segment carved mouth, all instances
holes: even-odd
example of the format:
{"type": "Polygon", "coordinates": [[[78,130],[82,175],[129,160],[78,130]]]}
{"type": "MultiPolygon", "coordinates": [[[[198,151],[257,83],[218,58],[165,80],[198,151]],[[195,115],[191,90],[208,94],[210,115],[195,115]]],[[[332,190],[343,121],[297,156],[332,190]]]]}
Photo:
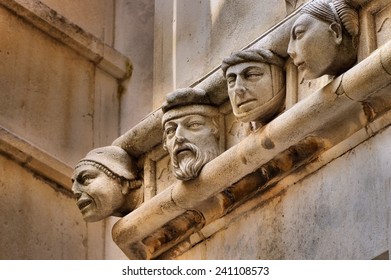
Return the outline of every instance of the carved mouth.
{"type": "Polygon", "coordinates": [[[192,150],[186,147],[181,147],[183,148],[179,148],[175,150],[175,155],[177,156],[181,154],[192,152],[192,150]]]}
{"type": "Polygon", "coordinates": [[[253,98],[252,99],[242,100],[237,103],[237,105],[239,108],[252,102],[257,101],[257,99],[253,98]]]}
{"type": "Polygon", "coordinates": [[[80,211],[81,210],[82,210],[89,206],[92,202],[92,199],[81,199],[83,200],[78,200],[77,203],[76,203],[80,211]]]}

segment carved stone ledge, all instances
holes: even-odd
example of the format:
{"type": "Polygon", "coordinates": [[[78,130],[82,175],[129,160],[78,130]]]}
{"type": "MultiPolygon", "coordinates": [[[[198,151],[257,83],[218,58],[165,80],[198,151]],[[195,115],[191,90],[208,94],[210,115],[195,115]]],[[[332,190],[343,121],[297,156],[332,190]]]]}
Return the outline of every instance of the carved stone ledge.
{"type": "Polygon", "coordinates": [[[132,75],[132,65],[130,59],[104,43],[94,36],[68,20],[38,0],[2,0],[0,4],[13,12],[34,26],[67,46],[94,63],[101,69],[120,81],[127,79],[132,75]]]}
{"type": "Polygon", "coordinates": [[[44,152],[25,140],[15,135],[11,132],[0,126],[0,153],[4,154],[26,168],[31,170],[45,178],[59,185],[68,191],[71,191],[71,186],[72,184],[70,179],[73,172],[73,168],[44,152]]]}
{"type": "MultiPolygon", "coordinates": [[[[188,223],[189,228],[181,229],[179,236],[166,238],[159,249],[151,238],[161,236],[160,230],[181,220],[184,213],[189,210],[197,210],[205,219],[199,222],[207,225],[228,212],[252,195],[280,180],[301,165],[306,163],[323,152],[335,146],[365,127],[381,116],[390,111],[391,107],[390,89],[391,79],[391,40],[367,58],[321,89],[300,102],[269,123],[263,130],[258,130],[213,160],[206,164],[198,178],[190,181],[175,183],[117,222],[113,229],[113,239],[129,258],[155,258],[163,251],[177,244],[198,229],[199,224],[188,223]],[[250,185],[240,180],[251,180],[250,185]],[[310,153],[302,154],[303,149],[310,153]]],[[[186,223],[179,223],[180,226],[186,227],[186,223]]]]}

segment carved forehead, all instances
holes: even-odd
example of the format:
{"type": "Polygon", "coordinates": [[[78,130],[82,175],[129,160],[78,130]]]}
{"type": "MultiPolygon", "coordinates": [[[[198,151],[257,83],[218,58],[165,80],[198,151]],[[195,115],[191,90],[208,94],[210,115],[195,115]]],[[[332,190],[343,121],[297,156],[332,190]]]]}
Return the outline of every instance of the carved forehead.
{"type": "Polygon", "coordinates": [[[225,77],[227,69],[235,65],[248,62],[258,62],[275,65],[279,67],[284,67],[284,60],[280,57],[271,51],[263,48],[257,49],[248,49],[232,53],[229,57],[226,58],[222,61],[221,68],[225,77]]]}
{"type": "Polygon", "coordinates": [[[165,123],[165,127],[171,126],[175,126],[180,124],[187,123],[193,121],[202,121],[207,122],[212,121],[212,118],[208,116],[205,116],[197,114],[191,114],[193,115],[189,115],[180,117],[173,119],[170,120],[165,123]]]}
{"type": "Polygon", "coordinates": [[[75,180],[80,174],[84,173],[99,172],[99,169],[94,166],[90,164],[86,164],[84,165],[79,165],[75,167],[74,172],[73,170],[72,180],[75,180]]]}
{"type": "Polygon", "coordinates": [[[203,105],[188,105],[190,106],[178,107],[170,110],[165,113],[162,118],[162,126],[165,127],[166,122],[183,117],[191,115],[200,115],[205,117],[209,117],[211,118],[217,116],[219,113],[218,108],[213,106],[203,105]]]}
{"type": "Polygon", "coordinates": [[[267,71],[270,70],[270,65],[266,63],[260,62],[245,62],[243,63],[237,64],[232,66],[228,68],[226,72],[226,76],[233,75],[237,75],[242,73],[250,69],[258,69],[263,71],[267,71]]]}

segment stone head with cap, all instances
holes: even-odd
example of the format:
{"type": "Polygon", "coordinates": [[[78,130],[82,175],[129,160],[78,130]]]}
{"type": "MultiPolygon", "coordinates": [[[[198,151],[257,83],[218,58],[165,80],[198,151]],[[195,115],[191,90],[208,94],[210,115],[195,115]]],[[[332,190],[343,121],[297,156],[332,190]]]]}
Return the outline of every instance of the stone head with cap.
{"type": "Polygon", "coordinates": [[[72,190],[76,198],[76,203],[83,216],[84,220],[88,222],[93,222],[101,220],[109,216],[123,216],[129,213],[137,207],[141,202],[141,181],[137,179],[137,170],[133,159],[128,155],[126,151],[117,146],[107,146],[94,149],[87,154],[84,158],[79,161],[74,170],[72,178],[72,190]]]}
{"type": "Polygon", "coordinates": [[[334,76],[339,75],[353,66],[357,58],[357,44],[359,32],[359,24],[358,13],[348,0],[313,0],[301,8],[300,15],[294,23],[291,30],[290,39],[287,52],[291,57],[294,63],[302,74],[304,79],[314,79],[322,76],[326,74],[334,76]]]}
{"type": "Polygon", "coordinates": [[[176,90],[168,95],[165,102],[162,107],[163,112],[162,123],[164,132],[163,137],[163,148],[169,152],[174,175],[177,179],[185,181],[196,178],[205,164],[220,154],[219,144],[219,112],[217,106],[212,103],[208,95],[203,89],[197,88],[183,88],[176,90]]]}
{"type": "Polygon", "coordinates": [[[269,121],[283,109],[285,98],[284,60],[269,50],[260,48],[258,49],[249,49],[235,52],[223,60],[221,67],[227,82],[229,97],[235,117],[242,122],[257,122],[263,125],[269,121]]]}

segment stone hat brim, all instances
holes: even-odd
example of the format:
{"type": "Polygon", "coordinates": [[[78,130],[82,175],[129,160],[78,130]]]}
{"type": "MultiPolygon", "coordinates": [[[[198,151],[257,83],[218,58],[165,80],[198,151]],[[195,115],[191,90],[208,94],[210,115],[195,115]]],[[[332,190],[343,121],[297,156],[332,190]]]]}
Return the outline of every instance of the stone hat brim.
{"type": "Polygon", "coordinates": [[[90,162],[93,162],[103,166],[109,170],[114,174],[120,177],[124,178],[128,180],[132,180],[136,178],[137,174],[137,169],[133,160],[127,152],[121,148],[117,146],[106,146],[91,150],[84,158],[79,161],[75,168],[75,169],[82,165],[86,165],[90,162]]]}
{"type": "Polygon", "coordinates": [[[220,113],[219,112],[218,108],[213,106],[207,105],[186,105],[188,106],[183,106],[174,108],[170,110],[163,114],[162,120],[162,124],[163,128],[165,124],[168,121],[179,118],[184,116],[193,115],[199,115],[207,117],[212,117],[216,116],[220,113]]]}

